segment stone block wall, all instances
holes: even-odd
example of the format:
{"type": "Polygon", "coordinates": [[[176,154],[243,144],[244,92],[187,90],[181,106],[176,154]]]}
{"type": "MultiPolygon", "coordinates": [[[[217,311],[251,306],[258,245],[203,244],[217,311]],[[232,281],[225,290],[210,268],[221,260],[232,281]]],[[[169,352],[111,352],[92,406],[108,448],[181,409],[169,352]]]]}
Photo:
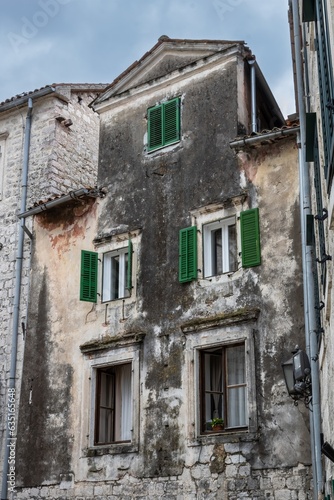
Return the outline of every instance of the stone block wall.
{"type": "Polygon", "coordinates": [[[50,500],[113,500],[119,498],[127,499],[178,500],[218,499],[225,500],[312,500],[310,469],[300,464],[296,467],[283,469],[266,469],[258,470],[250,468],[244,456],[239,453],[237,444],[220,448],[220,472],[211,473],[212,463],[208,462],[197,462],[190,466],[184,468],[182,475],[156,478],[138,479],[125,472],[123,477],[117,481],[86,483],[77,483],[70,477],[58,486],[47,486],[16,491],[16,500],[34,500],[46,498],[50,500]]]}

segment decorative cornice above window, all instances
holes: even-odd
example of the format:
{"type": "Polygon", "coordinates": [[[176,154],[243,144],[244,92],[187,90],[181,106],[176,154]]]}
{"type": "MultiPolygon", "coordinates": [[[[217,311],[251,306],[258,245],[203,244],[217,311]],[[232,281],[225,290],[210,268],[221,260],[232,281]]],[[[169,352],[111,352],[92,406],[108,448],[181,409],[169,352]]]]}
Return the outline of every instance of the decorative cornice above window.
{"type": "Polygon", "coordinates": [[[184,323],[181,327],[182,331],[186,334],[214,328],[244,322],[256,321],[260,313],[260,309],[256,308],[248,309],[250,308],[242,308],[240,309],[231,311],[221,314],[214,316],[203,318],[195,318],[188,322],[184,323]]]}
{"type": "Polygon", "coordinates": [[[140,228],[135,229],[131,229],[126,225],[120,225],[111,229],[108,233],[104,233],[99,235],[93,240],[94,246],[99,246],[107,243],[112,240],[119,241],[124,241],[137,236],[141,233],[142,229],[140,228]]]}
{"type": "Polygon", "coordinates": [[[83,354],[89,354],[97,351],[129,346],[142,343],[146,334],[143,332],[129,332],[122,335],[110,336],[105,336],[98,339],[94,339],[85,343],[80,346],[80,349],[83,354]]]}

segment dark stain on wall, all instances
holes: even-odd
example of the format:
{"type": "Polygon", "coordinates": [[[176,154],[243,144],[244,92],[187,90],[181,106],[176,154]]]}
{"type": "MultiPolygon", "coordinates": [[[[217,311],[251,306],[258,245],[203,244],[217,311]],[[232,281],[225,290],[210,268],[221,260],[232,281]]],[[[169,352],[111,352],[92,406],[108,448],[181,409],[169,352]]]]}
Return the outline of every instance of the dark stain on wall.
{"type": "Polygon", "coordinates": [[[59,475],[70,471],[71,440],[67,433],[67,424],[71,399],[70,392],[72,381],[73,366],[59,363],[55,368],[51,362],[54,346],[49,336],[50,329],[49,316],[50,307],[48,285],[48,276],[45,270],[39,273],[34,268],[31,300],[30,317],[25,345],[24,376],[22,383],[18,428],[17,453],[17,486],[33,487],[41,484],[45,481],[59,481],[59,475]],[[32,468],[32,459],[34,463],[32,468]]]}

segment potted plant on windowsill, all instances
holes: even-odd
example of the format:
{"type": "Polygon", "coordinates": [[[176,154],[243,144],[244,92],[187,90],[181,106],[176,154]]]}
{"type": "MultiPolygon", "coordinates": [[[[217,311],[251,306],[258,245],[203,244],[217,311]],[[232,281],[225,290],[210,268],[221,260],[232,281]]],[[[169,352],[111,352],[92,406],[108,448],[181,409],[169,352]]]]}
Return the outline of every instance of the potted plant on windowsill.
{"type": "Polygon", "coordinates": [[[224,428],[224,420],[221,418],[213,418],[211,422],[211,426],[212,430],[216,432],[218,431],[222,431],[224,428]]]}

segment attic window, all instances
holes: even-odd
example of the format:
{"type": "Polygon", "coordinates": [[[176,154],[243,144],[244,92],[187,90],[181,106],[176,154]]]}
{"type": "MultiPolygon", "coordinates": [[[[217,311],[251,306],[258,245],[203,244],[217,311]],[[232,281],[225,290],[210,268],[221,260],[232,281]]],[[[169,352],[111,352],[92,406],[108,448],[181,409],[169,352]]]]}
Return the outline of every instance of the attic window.
{"type": "Polygon", "coordinates": [[[148,109],[148,151],[152,151],[157,149],[174,143],[180,141],[180,98],[176,98],[169,101],[162,103],[159,105],[148,109]]]}

